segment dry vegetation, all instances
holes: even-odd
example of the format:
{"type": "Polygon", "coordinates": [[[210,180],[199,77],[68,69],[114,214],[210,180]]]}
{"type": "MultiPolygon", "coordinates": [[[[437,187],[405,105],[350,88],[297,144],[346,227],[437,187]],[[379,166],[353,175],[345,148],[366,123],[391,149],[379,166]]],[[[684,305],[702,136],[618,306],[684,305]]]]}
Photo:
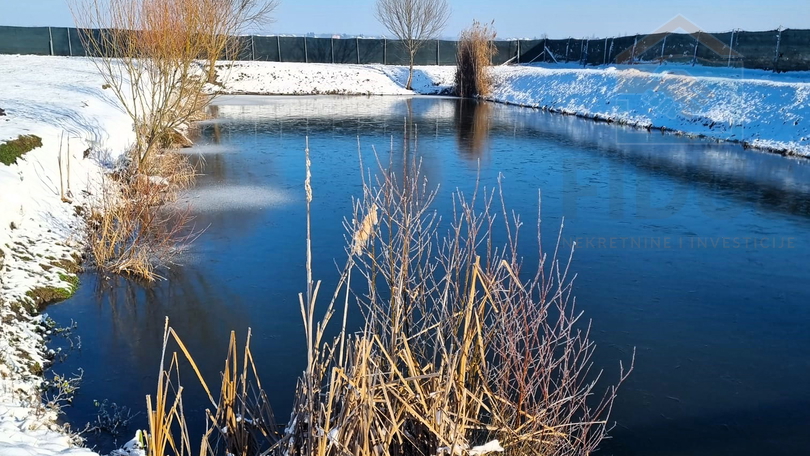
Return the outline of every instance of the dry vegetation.
{"type": "Polygon", "coordinates": [[[214,77],[216,59],[236,54],[239,44],[236,36],[255,23],[267,20],[269,13],[276,7],[276,0],[77,0],[72,6],[75,22],[80,29],[88,29],[81,35],[84,47],[88,50],[110,89],[131,118],[135,127],[137,142],[134,154],[140,164],[150,153],[163,147],[204,108],[210,100],[203,90],[206,83],[214,77]]]}
{"type": "MultiPolygon", "coordinates": [[[[445,226],[430,207],[436,195],[414,164],[395,172],[390,164],[364,185],[363,197],[356,202],[354,218],[346,222],[348,259],[336,289],[330,291],[327,301],[316,307],[321,289],[308,268],[307,291],[299,296],[308,354],[306,370],[299,379],[294,410],[283,432],[275,423],[255,371],[248,343],[240,375],[236,367],[237,353],[232,335],[222,383],[222,390],[216,411],[208,414],[210,427],[202,442],[202,454],[335,456],[362,455],[386,456],[473,455],[502,450],[507,455],[584,456],[593,453],[609,429],[608,418],[619,387],[633,367],[621,368],[613,385],[596,387],[602,374],[591,371],[595,345],[590,339],[590,325],[573,306],[569,252],[539,252],[539,264],[530,270],[520,260],[517,242],[521,219],[507,210],[500,190],[477,189],[472,195],[454,194],[454,217],[445,226]],[[346,328],[347,314],[356,302],[363,315],[364,325],[357,333],[346,328]],[[331,320],[343,316],[338,337],[326,337],[331,320]],[[502,233],[506,241],[499,246],[496,231],[502,233]]],[[[155,428],[153,423],[177,424],[165,418],[165,398],[150,410],[151,441],[162,451],[167,430],[155,428]]],[[[313,198],[307,169],[306,191],[308,207],[313,198]]],[[[168,408],[170,418],[182,411],[182,404],[168,408]]],[[[160,382],[158,391],[165,397],[167,385],[160,382]]],[[[177,364],[175,354],[164,379],[177,364]]],[[[188,442],[187,434],[172,441],[188,442]]],[[[308,248],[307,265],[313,259],[308,248]]],[[[150,456],[165,454],[150,450],[150,456]]]]}
{"type": "Polygon", "coordinates": [[[143,173],[139,173],[134,167],[123,170],[116,175],[105,177],[100,190],[100,198],[88,213],[88,244],[92,258],[100,269],[121,274],[127,274],[150,281],[160,277],[156,271],[159,266],[170,264],[185,242],[193,236],[193,230],[189,228],[191,219],[189,212],[171,204],[176,200],[178,192],[190,186],[194,180],[194,171],[185,157],[171,150],[164,150],[150,156],[142,163],[143,173]]]}
{"type": "Polygon", "coordinates": [[[175,200],[176,193],[192,183],[194,174],[184,157],[169,150],[175,144],[189,142],[184,133],[190,122],[200,117],[211,98],[205,93],[205,85],[216,77],[216,61],[220,58],[235,55],[239,50],[238,35],[254,24],[265,21],[277,4],[276,0],[76,0],[71,6],[77,26],[85,30],[79,35],[105,81],[104,87],[112,92],[132,121],[136,139],[130,157],[130,162],[104,181],[99,204],[90,211],[88,243],[95,262],[100,268],[118,273],[126,273],[149,280],[156,279],[155,268],[168,263],[188,236],[186,227],[189,219],[187,212],[166,206],[175,200]]]}
{"type": "Polygon", "coordinates": [[[489,69],[492,65],[492,58],[496,51],[493,42],[497,36],[492,23],[484,25],[474,20],[473,25],[462,32],[459,38],[457,53],[457,67],[455,79],[455,93],[461,97],[486,97],[490,95],[492,84],[489,69]]]}

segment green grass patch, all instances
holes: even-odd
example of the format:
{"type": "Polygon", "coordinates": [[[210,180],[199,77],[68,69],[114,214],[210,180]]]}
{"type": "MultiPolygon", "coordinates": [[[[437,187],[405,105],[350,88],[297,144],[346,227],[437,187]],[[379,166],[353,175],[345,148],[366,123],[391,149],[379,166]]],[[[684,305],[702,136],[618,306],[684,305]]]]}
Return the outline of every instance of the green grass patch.
{"type": "Polygon", "coordinates": [[[43,145],[41,138],[35,135],[20,135],[17,139],[9,140],[1,144],[0,145],[0,162],[6,165],[15,164],[18,158],[30,151],[43,145]]]}
{"type": "Polygon", "coordinates": [[[36,288],[26,292],[26,295],[34,301],[37,306],[41,309],[47,305],[65,300],[71,297],[77,291],[79,284],[79,279],[77,275],[59,273],[59,278],[68,285],[64,287],[55,287],[51,286],[36,288]]]}

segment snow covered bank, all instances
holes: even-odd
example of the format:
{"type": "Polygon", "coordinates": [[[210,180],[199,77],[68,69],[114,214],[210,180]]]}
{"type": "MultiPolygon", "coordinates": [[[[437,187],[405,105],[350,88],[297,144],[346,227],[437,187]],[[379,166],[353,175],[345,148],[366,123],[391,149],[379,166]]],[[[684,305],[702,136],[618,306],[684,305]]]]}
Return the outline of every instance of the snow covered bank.
{"type": "Polygon", "coordinates": [[[0,57],[0,106],[6,114],[0,117],[0,144],[21,135],[36,135],[42,139],[43,146],[29,151],[10,166],[0,164],[0,322],[0,454],[12,456],[47,455],[93,455],[89,450],[71,447],[69,438],[53,426],[53,415],[42,411],[38,389],[43,377],[38,373],[45,365],[43,317],[36,314],[36,303],[27,295],[34,290],[62,290],[72,287],[70,265],[80,253],[81,220],[75,207],[92,198],[105,163],[123,153],[134,140],[131,123],[112,97],[102,89],[103,80],[90,60],[62,57],[4,56],[0,57]],[[60,186],[60,153],[62,181],[60,186]]]}
{"type": "MultiPolygon", "coordinates": [[[[658,128],[693,136],[704,136],[720,140],[737,141],[756,148],[810,157],[810,73],[775,74],[763,72],[671,65],[665,71],[655,72],[649,67],[588,69],[564,67],[518,66],[494,66],[494,90],[491,100],[646,128],[658,128]]],[[[338,93],[343,94],[402,94],[407,75],[407,68],[376,65],[344,65],[259,62],[237,62],[230,71],[232,79],[219,89],[225,93],[282,94],[338,93]]],[[[415,92],[422,94],[446,93],[452,85],[455,67],[416,67],[413,85],[415,92]]]]}
{"type": "MultiPolygon", "coordinates": [[[[225,81],[223,86],[211,87],[215,91],[227,94],[286,95],[308,95],[327,94],[350,95],[410,95],[415,92],[404,89],[404,83],[407,78],[407,68],[378,65],[355,65],[299,63],[255,62],[235,62],[232,67],[223,65],[219,66],[219,80],[225,81]]],[[[454,67],[424,67],[425,71],[417,70],[412,85],[417,93],[436,93],[452,85],[454,67]]]]}
{"type": "Polygon", "coordinates": [[[629,69],[552,69],[532,67],[497,67],[495,74],[495,87],[492,100],[602,120],[612,121],[644,128],[661,128],[694,136],[704,136],[720,140],[738,141],[752,147],[810,157],[810,82],[782,82],[754,79],[733,79],[666,73],[652,73],[629,69]]]}

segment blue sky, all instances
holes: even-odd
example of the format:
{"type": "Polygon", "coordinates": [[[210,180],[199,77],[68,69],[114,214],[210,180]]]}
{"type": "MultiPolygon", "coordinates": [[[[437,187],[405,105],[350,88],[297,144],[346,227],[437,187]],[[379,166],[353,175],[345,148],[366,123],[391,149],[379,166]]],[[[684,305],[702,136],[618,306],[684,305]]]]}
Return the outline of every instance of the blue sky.
{"type": "MultiPolygon", "coordinates": [[[[448,0],[453,12],[444,36],[453,38],[474,19],[487,22],[493,19],[500,38],[539,37],[546,33],[550,38],[579,37],[601,37],[652,32],[680,13],[704,31],[719,32],[733,29],[756,30],[768,30],[781,26],[787,28],[810,28],[810,0],[712,0],[641,1],[637,0],[567,0],[546,1],[540,0],[448,0]]],[[[304,34],[309,32],[378,35],[386,33],[373,17],[374,0],[282,0],[281,4],[274,14],[276,22],[259,31],[266,34],[281,33],[304,34]]],[[[66,0],[0,0],[0,25],[40,25],[63,26],[72,25],[73,21],[66,0]]]]}

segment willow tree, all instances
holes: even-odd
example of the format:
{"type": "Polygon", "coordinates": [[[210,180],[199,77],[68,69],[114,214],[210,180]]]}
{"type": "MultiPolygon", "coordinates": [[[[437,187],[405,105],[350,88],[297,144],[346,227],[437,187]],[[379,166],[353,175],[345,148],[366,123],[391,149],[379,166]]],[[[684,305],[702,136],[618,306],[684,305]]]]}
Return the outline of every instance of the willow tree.
{"type": "Polygon", "coordinates": [[[375,16],[396,38],[402,41],[409,55],[409,75],[405,89],[411,89],[415,54],[427,40],[436,39],[445,27],[450,15],[450,9],[446,0],[377,0],[375,16]]]}
{"type": "Polygon", "coordinates": [[[135,158],[140,166],[153,151],[163,146],[177,128],[189,122],[210,100],[204,86],[215,79],[216,61],[221,58],[235,55],[239,50],[240,42],[238,36],[261,22],[269,20],[269,15],[278,4],[278,0],[70,0],[70,6],[84,46],[93,59],[105,82],[132,120],[136,134],[135,158]]]}

